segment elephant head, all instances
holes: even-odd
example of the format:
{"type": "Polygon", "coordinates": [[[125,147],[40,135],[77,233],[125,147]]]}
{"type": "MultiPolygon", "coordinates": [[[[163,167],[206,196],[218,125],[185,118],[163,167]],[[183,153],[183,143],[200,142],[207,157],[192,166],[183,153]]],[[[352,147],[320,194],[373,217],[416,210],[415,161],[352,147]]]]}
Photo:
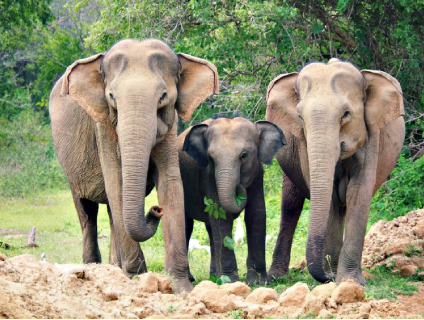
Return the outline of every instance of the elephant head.
{"type": "Polygon", "coordinates": [[[197,106],[210,95],[219,91],[218,77],[216,67],[205,60],[181,53],[175,54],[164,42],[153,39],[141,41],[126,39],[117,43],[108,51],[76,62],[68,68],[63,78],[62,95],[69,94],[91,117],[96,122],[97,128],[106,122],[112,124],[104,134],[99,134],[100,145],[113,145],[112,149],[108,148],[107,155],[118,158],[118,168],[103,168],[103,173],[113,170],[122,170],[122,181],[115,182],[122,185],[122,214],[126,232],[135,241],[145,241],[155,233],[156,228],[151,228],[144,215],[144,202],[150,154],[154,146],[170,132],[176,121],[176,111],[184,120],[188,120],[197,106]],[[114,144],[109,143],[113,140],[114,144]]]}
{"type": "Polygon", "coordinates": [[[208,169],[214,175],[220,204],[227,213],[240,213],[246,205],[246,199],[242,200],[240,207],[236,202],[235,197],[238,193],[246,195],[246,191],[256,176],[260,161],[271,165],[273,156],[281,149],[286,142],[282,131],[275,125],[267,121],[259,121],[254,124],[246,119],[239,117],[232,119],[221,118],[214,120],[208,120],[201,124],[192,127],[184,141],[183,150],[196,160],[199,169],[208,169]]]}
{"type": "Polygon", "coordinates": [[[306,145],[309,165],[309,172],[304,175],[310,189],[310,219],[306,255],[309,271],[314,278],[322,282],[328,281],[330,277],[325,271],[325,241],[332,197],[335,168],[338,161],[348,158],[357,152],[370,136],[404,113],[401,87],[396,79],[382,71],[364,70],[360,71],[351,64],[333,58],[327,63],[312,63],[305,66],[300,72],[281,75],[275,78],[268,86],[266,119],[273,121],[301,141],[305,141],[306,145]]]}

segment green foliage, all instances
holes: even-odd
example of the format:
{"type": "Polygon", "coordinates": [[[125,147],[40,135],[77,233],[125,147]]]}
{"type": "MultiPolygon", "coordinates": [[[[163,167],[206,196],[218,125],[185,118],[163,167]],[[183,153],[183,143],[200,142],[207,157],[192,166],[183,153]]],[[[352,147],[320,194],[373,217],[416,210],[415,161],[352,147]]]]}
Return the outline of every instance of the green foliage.
{"type": "Polygon", "coordinates": [[[244,316],[244,311],[241,307],[240,309],[234,310],[230,312],[229,310],[227,313],[227,315],[232,317],[232,319],[245,319],[244,316]]]}
{"type": "Polygon", "coordinates": [[[409,257],[411,257],[419,255],[421,253],[421,249],[417,248],[414,245],[410,244],[412,245],[407,245],[405,249],[405,255],[409,257]]]}
{"type": "Polygon", "coordinates": [[[219,285],[225,284],[226,283],[230,283],[231,281],[231,279],[226,275],[222,275],[219,277],[217,277],[213,275],[212,274],[209,278],[209,280],[219,285]]]}
{"type": "Polygon", "coordinates": [[[220,219],[227,220],[225,211],[222,207],[218,207],[218,204],[216,203],[211,199],[208,199],[205,195],[204,202],[205,206],[204,212],[206,212],[211,216],[212,216],[216,219],[220,219]]]}
{"type": "Polygon", "coordinates": [[[225,236],[223,242],[224,247],[228,248],[230,250],[234,251],[235,249],[235,242],[231,237],[227,236],[225,236]]]}
{"type": "Polygon", "coordinates": [[[240,207],[241,205],[242,200],[243,200],[247,199],[246,195],[242,194],[241,192],[240,194],[236,194],[235,196],[235,200],[238,206],[240,207]]]}
{"type": "Polygon", "coordinates": [[[402,153],[398,160],[398,164],[393,170],[391,174],[391,178],[382,185],[374,196],[371,206],[370,217],[371,222],[375,222],[381,219],[389,221],[410,211],[424,207],[424,156],[414,162],[412,158],[406,158],[402,153]]]}
{"type": "Polygon", "coordinates": [[[175,312],[179,309],[176,308],[171,304],[166,310],[168,311],[166,312],[173,313],[175,312]]]}
{"type": "Polygon", "coordinates": [[[365,294],[366,298],[382,299],[387,298],[385,299],[396,300],[396,295],[400,294],[407,295],[411,295],[415,292],[418,292],[418,288],[414,285],[410,283],[410,279],[399,276],[401,275],[391,273],[391,270],[381,266],[376,268],[372,270],[368,270],[374,277],[367,278],[367,283],[365,286],[365,294]]]}
{"type": "Polygon", "coordinates": [[[39,192],[48,189],[62,189],[67,187],[66,179],[56,157],[50,131],[50,127],[45,124],[43,115],[28,108],[15,116],[10,120],[2,120],[0,117],[0,148],[2,151],[0,154],[0,194],[3,196],[17,196],[22,197],[35,192],[39,192]]]}

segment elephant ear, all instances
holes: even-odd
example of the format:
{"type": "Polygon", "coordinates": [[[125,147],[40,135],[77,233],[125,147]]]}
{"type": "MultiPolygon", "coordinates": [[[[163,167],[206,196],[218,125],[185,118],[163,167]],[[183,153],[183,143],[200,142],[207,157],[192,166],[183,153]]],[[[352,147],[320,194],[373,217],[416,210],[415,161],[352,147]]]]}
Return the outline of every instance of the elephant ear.
{"type": "Polygon", "coordinates": [[[276,125],[270,122],[266,121],[258,121],[254,124],[259,132],[259,143],[258,156],[260,161],[266,164],[272,164],[272,159],[274,156],[286,143],[285,137],[281,129],[276,125]]]}
{"type": "Polygon", "coordinates": [[[219,94],[219,80],[216,66],[208,61],[182,53],[178,53],[178,55],[181,67],[180,72],[180,77],[178,85],[178,97],[176,107],[178,113],[183,120],[187,122],[189,121],[194,111],[205,99],[213,94],[219,94]]]}
{"type": "Polygon", "coordinates": [[[300,122],[296,108],[299,101],[295,86],[296,79],[298,74],[297,72],[280,75],[271,81],[267,90],[267,98],[266,119],[276,124],[281,128],[299,138],[303,138],[303,132],[302,125],[300,122]]]}
{"type": "Polygon", "coordinates": [[[398,81],[393,77],[385,72],[372,70],[363,70],[361,71],[365,78],[366,84],[365,118],[366,125],[370,134],[379,130],[397,118],[404,115],[403,95],[401,87],[398,81]]]}
{"type": "Polygon", "coordinates": [[[187,152],[189,156],[196,160],[198,164],[198,168],[202,169],[206,168],[209,162],[207,152],[207,144],[206,140],[205,133],[209,126],[206,124],[200,124],[192,127],[184,140],[183,151],[187,152]]]}
{"type": "Polygon", "coordinates": [[[87,58],[78,60],[68,67],[63,77],[63,82],[61,96],[68,94],[97,122],[105,120],[108,116],[108,112],[109,110],[104,91],[104,84],[100,69],[100,65],[105,53],[101,53],[87,58]]]}

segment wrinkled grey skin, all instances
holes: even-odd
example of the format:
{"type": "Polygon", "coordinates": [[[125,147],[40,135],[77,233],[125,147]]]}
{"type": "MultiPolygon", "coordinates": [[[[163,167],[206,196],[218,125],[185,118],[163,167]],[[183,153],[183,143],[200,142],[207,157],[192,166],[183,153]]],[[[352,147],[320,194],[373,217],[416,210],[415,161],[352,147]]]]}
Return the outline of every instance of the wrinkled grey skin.
{"type": "Polygon", "coordinates": [[[228,275],[233,282],[239,280],[234,252],[223,245],[223,239],[227,236],[231,238],[234,219],[244,210],[248,245],[247,272],[246,281],[251,284],[264,284],[267,278],[265,260],[266,212],[263,188],[263,170],[261,162],[270,164],[274,155],[285,143],[283,132],[275,125],[266,121],[259,121],[254,124],[246,119],[238,117],[233,119],[220,118],[215,120],[209,120],[188,129],[178,137],[178,143],[181,175],[183,179],[186,221],[186,231],[187,247],[193,228],[193,219],[204,222],[210,237],[211,249],[211,262],[210,273],[215,276],[228,275]],[[205,197],[212,200],[226,211],[226,219],[217,219],[204,211],[205,207],[204,201],[205,197]],[[235,199],[235,194],[243,194],[248,197],[238,206],[235,199]]]}
{"type": "Polygon", "coordinates": [[[292,240],[305,198],[310,199],[310,217],[306,255],[309,272],[317,281],[324,282],[335,279],[338,284],[343,278],[352,279],[361,284],[365,283],[361,268],[362,251],[371,199],[378,188],[386,179],[395,165],[403,144],[405,130],[404,126],[402,90],[397,80],[382,71],[364,70],[360,71],[347,62],[332,59],[327,63],[310,63],[298,73],[282,75],[273,80],[268,88],[266,119],[284,128],[288,145],[275,156],[283,170],[282,220],[269,276],[282,277],[288,270],[292,240]]]}
{"type": "Polygon", "coordinates": [[[98,203],[108,204],[111,230],[110,262],[119,265],[128,276],[147,271],[144,257],[139,244],[153,236],[162,217],[165,252],[165,269],[175,279],[175,291],[191,290],[192,286],[187,277],[188,264],[185,243],[183,190],[179,170],[176,127],[177,113],[187,121],[195,108],[208,96],[218,91],[218,76],[214,65],[204,60],[184,54],[176,54],[163,42],[153,39],[142,41],[127,39],[117,43],[107,52],[77,61],[67,69],[66,74],[55,84],[50,97],[50,112],[53,136],[56,152],[68,179],[83,232],[83,263],[101,262],[97,239],[97,219],[98,203]],[[160,207],[154,207],[144,216],[144,199],[156,185],[160,207]]]}

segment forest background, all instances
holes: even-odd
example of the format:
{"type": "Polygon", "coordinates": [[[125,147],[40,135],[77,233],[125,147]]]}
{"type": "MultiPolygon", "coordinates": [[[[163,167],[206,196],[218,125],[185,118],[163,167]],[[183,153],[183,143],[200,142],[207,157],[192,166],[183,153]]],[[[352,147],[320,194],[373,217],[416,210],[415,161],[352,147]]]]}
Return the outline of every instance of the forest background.
{"type": "MultiPolygon", "coordinates": [[[[423,70],[424,0],[323,0],[317,1],[277,0],[273,1],[241,0],[130,1],[126,0],[0,0],[0,198],[20,199],[42,192],[67,189],[67,183],[56,157],[51,137],[48,104],[50,89],[73,61],[107,50],[118,40],[125,38],[143,39],[152,37],[164,40],[177,52],[183,52],[209,60],[217,66],[221,83],[221,93],[210,98],[197,109],[190,123],[179,121],[179,131],[213,116],[239,114],[253,121],[264,119],[266,104],[265,94],[268,83],[277,75],[298,70],[311,61],[328,61],[332,56],[349,61],[362,69],[376,69],[385,71],[399,80],[404,93],[406,132],[404,147],[396,168],[374,197],[370,221],[388,220],[414,209],[424,207],[424,80],[423,70]]],[[[278,217],[281,192],[281,171],[275,161],[266,171],[266,189],[268,214],[278,217]]]]}

